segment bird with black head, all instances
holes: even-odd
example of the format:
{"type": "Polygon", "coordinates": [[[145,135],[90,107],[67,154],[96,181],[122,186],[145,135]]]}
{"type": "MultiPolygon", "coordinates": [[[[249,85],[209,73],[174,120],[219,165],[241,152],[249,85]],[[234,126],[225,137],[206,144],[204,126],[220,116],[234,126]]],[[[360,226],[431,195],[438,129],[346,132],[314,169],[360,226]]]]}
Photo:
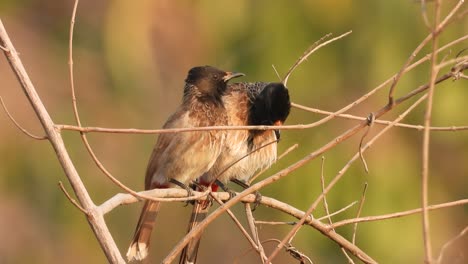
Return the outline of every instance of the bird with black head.
{"type": "MultiPolygon", "coordinates": [[[[214,192],[218,185],[224,186],[229,181],[233,181],[246,188],[250,179],[256,171],[269,166],[277,159],[277,144],[279,140],[279,130],[227,130],[226,135],[226,142],[221,154],[211,169],[199,178],[200,185],[211,186],[214,192]]],[[[229,126],[261,125],[270,125],[281,126],[289,115],[291,104],[288,89],[281,83],[270,83],[259,82],[255,83],[237,83],[228,85],[227,91],[222,98],[226,109],[229,126]]],[[[201,234],[191,240],[182,252],[179,264],[196,263],[201,234]]],[[[203,201],[194,204],[188,230],[192,229],[206,217],[210,206],[208,201],[203,201]]],[[[258,193],[257,198],[261,198],[258,193]]]]}
{"type": "MultiPolygon", "coordinates": [[[[226,131],[219,130],[217,131],[202,131],[160,134],[152,153],[147,167],[145,181],[145,189],[180,187],[188,189],[187,185],[211,168],[219,156],[224,145],[226,131]]],[[[218,126],[227,125],[227,115],[222,98],[227,88],[227,83],[230,79],[245,75],[240,73],[226,72],[210,66],[203,66],[190,69],[186,78],[182,103],[164,124],[163,128],[191,128],[207,126],[218,126]]],[[[160,202],[146,201],[143,206],[133,239],[127,253],[128,261],[141,260],[147,257],[150,238],[160,206],[160,202]]]]}

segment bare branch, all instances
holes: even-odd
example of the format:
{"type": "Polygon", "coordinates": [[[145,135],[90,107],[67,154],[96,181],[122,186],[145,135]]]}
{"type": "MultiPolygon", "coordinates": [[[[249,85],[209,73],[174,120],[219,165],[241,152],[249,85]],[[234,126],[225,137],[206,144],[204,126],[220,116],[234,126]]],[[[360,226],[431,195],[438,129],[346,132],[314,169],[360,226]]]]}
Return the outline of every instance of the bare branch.
{"type": "MultiPolygon", "coordinates": [[[[365,201],[366,193],[368,185],[366,181],[364,188],[361,199],[359,205],[357,213],[356,218],[359,218],[363,207],[363,205],[365,201]]],[[[357,229],[357,227],[358,223],[355,223],[353,229],[352,243],[355,244],[357,229]]]]}
{"type": "Polygon", "coordinates": [[[393,105],[394,101],[393,97],[395,88],[402,76],[406,71],[410,64],[425,45],[435,36],[439,34],[448,23],[449,21],[460,7],[463,4],[464,0],[460,0],[457,4],[439,25],[437,19],[435,23],[436,28],[421,42],[412,53],[398,73],[395,77],[389,91],[389,105],[393,105]]]}
{"type": "Polygon", "coordinates": [[[295,222],[288,222],[272,221],[262,221],[259,220],[255,221],[255,224],[270,225],[294,225],[297,223],[295,222]]]}
{"type": "MultiPolygon", "coordinates": [[[[323,193],[325,189],[324,170],[324,166],[325,158],[326,157],[322,156],[321,169],[321,174],[320,180],[321,178],[321,183],[322,193],[323,193]]],[[[329,210],[328,204],[326,199],[326,195],[324,193],[323,203],[324,207],[328,220],[329,224],[331,225],[333,224],[329,210]]],[[[354,264],[354,262],[351,257],[347,254],[346,250],[342,247],[340,247],[341,250],[347,259],[348,261],[348,263],[350,263],[354,264]]],[[[332,229],[333,232],[336,232],[334,231],[336,230],[332,229]]],[[[354,242],[353,240],[353,244],[355,244],[354,242]]],[[[281,245],[281,240],[280,243],[281,245]]]]}
{"type": "Polygon", "coordinates": [[[47,136],[37,136],[31,133],[22,127],[14,118],[10,113],[7,108],[1,96],[0,97],[0,101],[5,112],[9,118],[19,130],[20,130],[26,135],[34,139],[38,140],[42,140],[47,139],[47,136]]]}
{"type": "MultiPolygon", "coordinates": [[[[415,209],[394,213],[382,215],[374,216],[370,216],[350,219],[344,220],[334,223],[332,227],[336,228],[350,224],[364,222],[379,221],[381,220],[397,218],[414,214],[418,214],[422,212],[422,208],[415,209]]],[[[452,207],[462,205],[468,204],[468,199],[463,199],[461,200],[453,201],[451,202],[428,206],[427,208],[429,211],[439,209],[452,207]]]]}
{"type": "Polygon", "coordinates": [[[0,21],[0,45],[4,46],[9,51],[5,55],[23,90],[26,96],[29,100],[45,131],[49,140],[57,154],[60,163],[80,203],[86,210],[90,212],[91,216],[87,218],[97,239],[107,258],[110,263],[125,263],[106,225],[102,215],[93,210],[95,206],[77,172],[69,156],[59,132],[55,130],[55,126],[51,118],[36,91],[7,33],[1,20],[0,21]]]}
{"type": "Polygon", "coordinates": [[[438,27],[440,19],[440,10],[441,0],[435,0],[435,16],[434,27],[432,30],[432,48],[431,65],[430,80],[428,94],[428,98],[424,118],[424,126],[422,150],[422,161],[421,184],[421,200],[423,212],[422,215],[423,239],[424,245],[425,263],[432,263],[432,250],[429,218],[427,206],[428,206],[428,192],[429,158],[429,152],[430,130],[433,101],[433,98],[436,80],[439,69],[437,66],[438,33],[438,27]]]}
{"type": "MultiPolygon", "coordinates": [[[[258,251],[260,251],[256,243],[253,239],[248,233],[237,218],[232,212],[231,210],[227,210],[228,215],[229,215],[241,232],[247,239],[250,244],[258,251]]],[[[221,206],[224,204],[219,198],[213,195],[210,196],[221,206]]]]}
{"type": "MultiPolygon", "coordinates": [[[[436,127],[430,126],[430,130],[435,132],[446,131],[457,131],[468,130],[468,126],[452,126],[436,127]]],[[[314,113],[325,115],[331,115],[335,113],[331,112],[301,105],[296,103],[292,103],[292,106],[297,108],[303,110],[314,113]]],[[[368,119],[368,117],[364,117],[347,114],[339,114],[335,117],[347,119],[363,121],[368,119]]],[[[419,131],[423,131],[424,127],[423,125],[414,125],[403,123],[397,123],[394,127],[399,127],[415,129],[419,131]]],[[[384,125],[388,125],[392,123],[392,121],[384,120],[374,120],[374,124],[384,125]]]]}
{"type": "Polygon", "coordinates": [[[345,211],[353,206],[359,202],[357,201],[353,201],[353,202],[346,206],[330,214],[328,214],[324,216],[317,218],[318,221],[320,221],[324,219],[326,219],[330,217],[332,217],[341,213],[345,211]]]}
{"type": "Polygon", "coordinates": [[[349,31],[337,37],[331,39],[327,41],[323,41],[327,38],[331,36],[331,32],[323,37],[306,50],[306,51],[294,64],[288,71],[284,79],[284,85],[287,86],[287,83],[290,76],[295,69],[303,62],[313,53],[322,47],[326,46],[330,43],[340,39],[352,33],[352,31],[349,31]]]}
{"type": "Polygon", "coordinates": [[[78,202],[70,196],[70,195],[66,190],[62,182],[60,180],[58,184],[59,187],[71,203],[83,213],[83,214],[88,215],[89,215],[88,211],[86,210],[78,204],[78,202]]]}
{"type": "Polygon", "coordinates": [[[263,246],[260,240],[257,227],[255,224],[255,220],[253,216],[252,209],[250,205],[250,203],[246,203],[245,202],[244,207],[246,213],[247,221],[249,225],[250,231],[252,235],[256,245],[257,249],[256,249],[261,259],[262,263],[265,263],[267,257],[263,248],[263,246]]]}
{"type": "Polygon", "coordinates": [[[456,241],[468,233],[468,226],[464,228],[459,234],[448,241],[442,246],[440,254],[437,260],[437,263],[439,264],[443,263],[444,255],[448,248],[456,241]]]}

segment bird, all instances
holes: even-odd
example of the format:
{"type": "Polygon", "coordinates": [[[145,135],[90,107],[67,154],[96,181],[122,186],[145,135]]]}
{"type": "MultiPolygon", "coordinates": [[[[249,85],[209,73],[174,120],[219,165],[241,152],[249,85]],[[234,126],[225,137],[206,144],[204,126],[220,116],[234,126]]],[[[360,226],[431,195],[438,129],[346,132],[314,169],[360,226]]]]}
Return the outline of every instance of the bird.
{"type": "MultiPolygon", "coordinates": [[[[257,170],[270,166],[277,158],[277,143],[280,138],[279,130],[227,130],[225,145],[220,155],[211,169],[199,178],[199,183],[203,186],[211,186],[213,191],[217,191],[218,185],[222,186],[229,181],[233,181],[241,185],[245,188],[249,186],[248,181],[257,170]]],[[[229,126],[260,125],[272,125],[279,126],[283,124],[289,115],[291,106],[288,89],[281,83],[254,82],[256,83],[237,83],[228,85],[227,91],[222,98],[226,109],[229,126]]],[[[179,263],[188,264],[196,263],[201,234],[192,239],[182,252],[179,263]]],[[[192,229],[206,217],[210,204],[206,200],[194,204],[188,230],[192,229]]]]}
{"type": "MultiPolygon", "coordinates": [[[[227,132],[220,130],[215,131],[203,131],[160,134],[154,147],[147,166],[145,181],[145,190],[157,188],[171,188],[177,186],[188,189],[187,185],[211,168],[220,155],[227,132]]],[[[226,91],[228,80],[245,75],[241,73],[226,72],[211,66],[199,66],[190,69],[185,80],[182,103],[164,124],[163,128],[189,128],[209,126],[227,125],[227,115],[222,98],[226,91]]],[[[133,239],[126,254],[129,261],[142,260],[147,257],[151,234],[160,206],[159,202],[146,200],[144,204],[138,222],[133,239]]]]}

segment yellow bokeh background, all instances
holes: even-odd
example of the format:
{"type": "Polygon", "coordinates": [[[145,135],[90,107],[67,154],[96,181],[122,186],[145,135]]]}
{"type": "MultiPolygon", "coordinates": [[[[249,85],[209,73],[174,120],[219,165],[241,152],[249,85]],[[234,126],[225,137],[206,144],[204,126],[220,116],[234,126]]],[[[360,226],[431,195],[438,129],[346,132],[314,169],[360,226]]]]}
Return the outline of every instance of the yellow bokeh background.
{"type": "MultiPolygon", "coordinates": [[[[355,100],[397,72],[414,49],[429,33],[422,19],[420,3],[413,1],[312,1],[308,0],[296,1],[207,1],[91,1],[81,0],[76,19],[74,45],[75,84],[79,109],[84,126],[131,128],[159,128],[180,102],[186,73],[193,66],[206,64],[247,74],[241,81],[279,81],[271,65],[283,75],[307,47],[327,33],[339,34],[353,30],[351,35],[324,48],[314,54],[293,73],[288,84],[293,102],[325,110],[334,111],[355,100]]],[[[106,263],[105,259],[83,215],[71,205],[56,185],[59,180],[71,189],[52,149],[46,141],[37,142],[21,134],[2,112],[0,119],[0,263],[106,263]]],[[[74,124],[68,72],[68,33],[73,1],[25,1],[1,0],[0,16],[40,96],[56,123],[74,124]]],[[[394,127],[365,154],[370,171],[367,175],[361,162],[356,162],[327,197],[331,210],[335,211],[360,198],[365,182],[369,185],[362,215],[377,215],[420,207],[422,131],[394,127]]],[[[468,131],[431,133],[430,179],[429,200],[433,204],[467,198],[468,173],[468,131]]],[[[406,217],[358,225],[357,245],[381,263],[421,263],[423,258],[421,215],[406,217]]],[[[136,190],[142,190],[145,166],[157,136],[151,135],[90,134],[89,139],[102,163],[121,181],[136,190]]],[[[252,253],[241,256],[250,245],[227,216],[222,216],[206,230],[199,254],[199,263],[231,263],[239,256],[239,263],[259,263],[259,258],[252,253]]],[[[304,211],[320,193],[320,157],[264,190],[262,194],[287,202],[304,211]]],[[[337,119],[313,129],[282,131],[281,152],[298,142],[299,148],[271,168],[264,177],[284,168],[320,147],[353,125],[354,121],[337,119]]],[[[121,191],[98,170],[87,153],[77,133],[63,131],[66,146],[93,200],[98,204],[121,191]]],[[[191,209],[179,202],[164,205],[154,233],[149,264],[160,261],[184,234],[191,209]]],[[[436,126],[468,125],[465,103],[468,93],[466,79],[455,82],[448,80],[436,88],[432,123],[436,126]]],[[[0,61],[0,94],[15,118],[27,129],[41,136],[43,130],[6,61],[3,57],[0,61]]],[[[432,243],[436,257],[442,245],[467,225],[468,207],[459,206],[430,212],[432,243]]],[[[346,263],[338,246],[312,228],[304,227],[293,241],[293,245],[317,263],[346,263]]],[[[120,250],[124,254],[133,234],[141,204],[118,207],[105,218],[120,250]]],[[[357,151],[361,133],[325,153],[325,178],[328,183],[357,151]]],[[[429,80],[429,65],[425,64],[406,75],[396,88],[396,97],[401,96],[429,80]]],[[[349,113],[365,116],[386,104],[388,87],[349,113]]],[[[465,19],[452,24],[440,37],[440,44],[444,45],[468,33],[468,24],[465,19]]],[[[295,221],[289,216],[261,206],[255,213],[258,220],[295,221]]],[[[322,116],[293,109],[286,124],[311,123],[322,116]]],[[[291,226],[261,226],[261,239],[281,238],[290,230],[291,226]]],[[[420,105],[404,122],[423,124],[424,107],[420,105]]],[[[464,41],[439,55],[451,59],[468,44],[464,41]]],[[[357,206],[335,217],[334,221],[355,217],[357,206]]],[[[274,263],[296,263],[291,257],[282,251],[274,263]]],[[[401,113],[410,103],[406,103],[383,117],[390,119],[401,113]]],[[[352,225],[336,230],[348,239],[352,237],[352,225]]],[[[456,1],[444,1],[443,14],[447,14],[456,1]]],[[[240,204],[233,209],[245,223],[243,209],[240,204]]],[[[383,127],[375,125],[367,140],[383,127]]],[[[430,51],[430,45],[423,49],[418,59],[430,51]]],[[[320,205],[314,216],[325,215],[320,205]]],[[[432,4],[428,3],[428,14],[431,19],[432,4]]],[[[272,250],[275,244],[267,243],[266,250],[272,250]]],[[[459,248],[467,248],[466,240],[459,248]]]]}

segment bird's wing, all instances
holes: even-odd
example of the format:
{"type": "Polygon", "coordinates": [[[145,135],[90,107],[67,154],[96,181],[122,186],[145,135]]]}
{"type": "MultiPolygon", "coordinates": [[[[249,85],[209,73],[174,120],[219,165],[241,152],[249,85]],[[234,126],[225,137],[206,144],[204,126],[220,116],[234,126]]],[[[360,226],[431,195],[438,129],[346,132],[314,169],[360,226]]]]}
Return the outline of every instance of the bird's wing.
{"type": "MultiPolygon", "coordinates": [[[[160,187],[168,187],[168,179],[172,178],[182,183],[186,183],[198,177],[205,172],[212,166],[220,152],[221,147],[224,139],[221,133],[210,131],[198,131],[194,132],[182,132],[176,133],[160,134],[157,142],[154,148],[148,164],[145,181],[145,189],[155,188],[154,184],[160,187]]],[[[196,118],[189,115],[189,112],[180,109],[165,123],[164,128],[187,128],[199,126],[196,118]]]]}

